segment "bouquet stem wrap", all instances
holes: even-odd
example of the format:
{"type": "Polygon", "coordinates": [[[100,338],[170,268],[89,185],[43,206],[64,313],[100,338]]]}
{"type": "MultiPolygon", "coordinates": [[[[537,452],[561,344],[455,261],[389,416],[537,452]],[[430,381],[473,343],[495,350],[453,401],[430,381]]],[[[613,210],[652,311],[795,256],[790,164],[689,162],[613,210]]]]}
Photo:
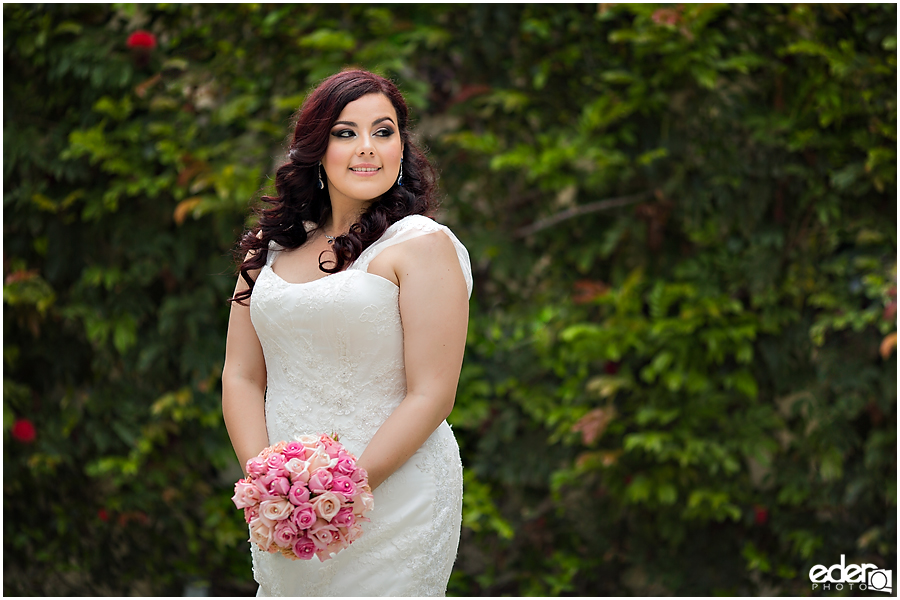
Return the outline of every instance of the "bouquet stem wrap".
{"type": "Polygon", "coordinates": [[[243,510],[245,519],[250,528],[250,540],[266,552],[279,552],[293,560],[309,560],[316,556],[323,561],[348,546],[362,534],[362,522],[370,520],[365,516],[373,507],[374,501],[366,471],[356,465],[356,457],[347,451],[334,435],[303,436],[297,441],[282,441],[265,449],[246,463],[248,477],[235,483],[235,493],[232,499],[236,507],[243,510]]]}

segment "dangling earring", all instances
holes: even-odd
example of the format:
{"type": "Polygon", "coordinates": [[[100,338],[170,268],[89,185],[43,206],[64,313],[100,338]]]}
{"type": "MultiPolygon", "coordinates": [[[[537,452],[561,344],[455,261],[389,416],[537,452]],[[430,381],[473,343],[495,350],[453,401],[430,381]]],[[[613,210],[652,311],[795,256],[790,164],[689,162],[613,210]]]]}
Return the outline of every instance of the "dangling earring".
{"type": "Polygon", "coordinates": [[[402,175],[403,177],[402,168],[402,156],[401,158],[400,169],[397,181],[397,186],[402,186],[402,175]]]}
{"type": "Polygon", "coordinates": [[[321,162],[320,162],[317,168],[318,176],[318,189],[323,190],[325,186],[322,178],[321,169],[322,165],[321,162]]]}

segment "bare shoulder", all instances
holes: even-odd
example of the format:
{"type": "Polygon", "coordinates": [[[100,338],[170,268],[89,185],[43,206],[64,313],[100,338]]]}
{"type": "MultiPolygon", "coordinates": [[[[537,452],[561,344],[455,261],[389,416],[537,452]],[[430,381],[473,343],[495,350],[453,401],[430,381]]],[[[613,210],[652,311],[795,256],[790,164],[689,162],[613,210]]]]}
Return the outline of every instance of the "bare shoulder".
{"type": "Polygon", "coordinates": [[[410,276],[417,277],[427,274],[438,276],[448,273],[462,277],[462,273],[454,244],[448,235],[442,229],[418,236],[396,246],[397,252],[393,258],[396,272],[401,282],[410,276]]]}

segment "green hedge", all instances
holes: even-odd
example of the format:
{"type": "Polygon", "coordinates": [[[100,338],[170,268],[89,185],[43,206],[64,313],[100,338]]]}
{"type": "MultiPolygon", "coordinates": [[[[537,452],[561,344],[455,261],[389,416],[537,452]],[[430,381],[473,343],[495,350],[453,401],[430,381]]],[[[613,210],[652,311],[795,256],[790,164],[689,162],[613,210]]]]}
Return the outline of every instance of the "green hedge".
{"type": "Polygon", "coordinates": [[[214,594],[254,593],[244,523],[228,497],[239,472],[220,415],[220,381],[229,295],[235,281],[231,251],[248,218],[248,204],[269,188],[295,111],[312,85],[346,65],[362,66],[394,78],[409,98],[421,137],[439,168],[445,201],[440,216],[470,249],[476,280],[465,364],[452,421],[466,465],[463,535],[450,595],[807,594],[812,565],[867,562],[896,571],[896,221],[896,5],[4,5],[4,594],[180,594],[188,583],[206,582],[214,594]],[[152,33],[153,47],[128,45],[137,30],[152,33]]]}

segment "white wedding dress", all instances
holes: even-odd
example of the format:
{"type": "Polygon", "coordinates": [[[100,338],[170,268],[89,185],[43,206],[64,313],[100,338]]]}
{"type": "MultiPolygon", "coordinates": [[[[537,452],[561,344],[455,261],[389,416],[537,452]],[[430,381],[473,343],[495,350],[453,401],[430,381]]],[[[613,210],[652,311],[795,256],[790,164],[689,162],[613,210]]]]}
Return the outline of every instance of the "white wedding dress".
{"type": "MultiPolygon", "coordinates": [[[[449,229],[422,215],[412,215],[392,224],[378,241],[364,251],[347,270],[299,285],[282,280],[271,268],[282,249],[272,242],[266,263],[255,282],[250,304],[251,318],[264,353],[268,377],[265,408],[269,442],[298,439],[299,435],[336,432],[349,451],[359,457],[378,429],[405,397],[406,385],[398,287],[389,280],[367,272],[368,264],[384,249],[422,235],[444,232],[454,243],[470,296],[473,280],[467,251],[449,229]]],[[[257,596],[444,596],[458,547],[462,501],[462,467],[455,438],[445,420],[412,457],[374,491],[375,506],[360,538],[330,560],[291,561],[280,554],[266,553],[251,543],[254,577],[259,584],[257,596]]]]}

